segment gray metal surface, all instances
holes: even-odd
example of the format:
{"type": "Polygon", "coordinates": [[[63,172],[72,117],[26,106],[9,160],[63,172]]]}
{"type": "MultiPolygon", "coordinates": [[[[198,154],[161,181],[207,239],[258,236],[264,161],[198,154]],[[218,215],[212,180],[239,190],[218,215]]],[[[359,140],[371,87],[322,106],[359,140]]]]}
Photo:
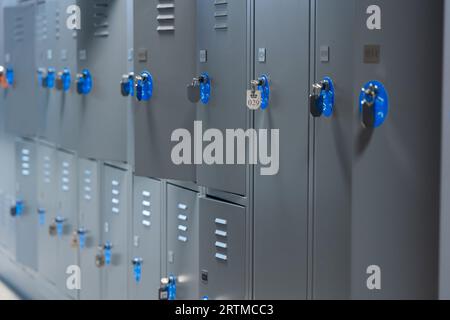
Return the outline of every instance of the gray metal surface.
{"type": "Polygon", "coordinates": [[[37,166],[37,209],[45,211],[42,225],[37,211],[36,214],[36,227],[38,231],[38,270],[40,274],[55,286],[57,281],[57,259],[56,250],[57,246],[55,236],[50,235],[49,228],[57,215],[57,210],[58,198],[57,193],[58,183],[57,156],[56,151],[53,147],[40,143],[37,147],[38,155],[37,166]]]}
{"type": "Polygon", "coordinates": [[[165,234],[162,228],[162,197],[161,188],[162,186],[160,181],[134,176],[133,201],[133,229],[131,243],[131,256],[129,272],[129,277],[130,289],[129,298],[135,300],[158,300],[158,291],[162,274],[161,269],[161,257],[166,257],[162,253],[161,240],[165,234]],[[132,262],[135,259],[142,259],[142,277],[140,281],[136,283],[132,262]]]}
{"type": "Polygon", "coordinates": [[[201,275],[200,282],[200,297],[207,297],[212,300],[245,300],[249,296],[246,290],[246,280],[247,276],[246,267],[246,211],[244,207],[239,206],[207,198],[201,198],[199,202],[199,271],[201,275]]]}
{"type": "Polygon", "coordinates": [[[354,46],[353,37],[348,36],[354,31],[355,0],[349,0],[337,2],[330,0],[317,0],[311,11],[315,14],[311,30],[311,39],[315,39],[311,46],[312,57],[311,61],[313,76],[310,84],[320,81],[325,77],[330,77],[334,81],[335,89],[335,108],[333,116],[329,118],[322,117],[311,121],[311,133],[314,139],[312,153],[315,159],[311,168],[313,176],[313,188],[314,236],[313,247],[312,298],[319,299],[349,299],[351,295],[351,221],[352,217],[351,204],[351,180],[352,170],[353,130],[351,124],[355,118],[356,106],[352,92],[354,84],[353,60],[358,58],[354,46]],[[321,61],[321,50],[325,46],[329,51],[329,61],[321,61]]]}
{"type": "Polygon", "coordinates": [[[280,163],[279,174],[272,176],[261,176],[260,166],[256,166],[254,176],[254,294],[256,299],[306,299],[307,295],[308,187],[308,123],[309,115],[307,105],[309,91],[309,1],[292,0],[280,2],[264,0],[255,2],[255,79],[265,74],[269,77],[272,93],[267,110],[259,110],[255,112],[255,129],[280,129],[280,163]],[[258,62],[258,48],[265,48],[267,56],[265,64],[258,62]],[[280,274],[290,280],[280,282],[280,274]],[[286,36],[280,37],[279,30],[284,30],[286,36]]]}
{"type": "Polygon", "coordinates": [[[38,119],[40,115],[38,106],[38,102],[40,98],[36,90],[35,63],[35,20],[36,8],[33,3],[29,2],[13,7],[5,8],[5,64],[13,69],[15,73],[15,82],[12,88],[7,89],[5,117],[6,115],[6,128],[7,132],[21,136],[34,136],[38,133],[39,123],[38,119]]]}
{"type": "Polygon", "coordinates": [[[38,252],[37,239],[38,241],[37,216],[37,180],[38,168],[36,167],[37,161],[37,155],[36,144],[31,141],[27,141],[17,140],[16,145],[16,200],[23,201],[24,205],[24,211],[22,215],[15,217],[16,223],[15,256],[17,262],[33,270],[37,270],[38,261],[37,260],[38,252]]]}
{"type": "MultiPolygon", "coordinates": [[[[197,19],[198,55],[201,50],[207,50],[207,62],[200,63],[197,55],[198,75],[206,71],[211,79],[211,99],[208,105],[198,104],[197,109],[198,120],[203,122],[203,130],[218,129],[225,133],[225,129],[246,129],[248,121],[248,112],[245,104],[247,83],[249,79],[249,39],[248,32],[250,12],[250,1],[230,1],[226,2],[220,1],[197,0],[197,19]]],[[[205,164],[197,167],[197,181],[199,185],[244,196],[246,192],[246,165],[215,165],[209,166],[205,164]]]]}
{"type": "Polygon", "coordinates": [[[101,219],[100,202],[101,188],[100,184],[101,174],[101,166],[97,161],[82,159],[78,159],[78,171],[79,227],[86,231],[86,240],[85,247],[79,250],[80,267],[82,271],[80,300],[95,300],[101,298],[100,288],[101,270],[96,266],[95,261],[96,254],[98,253],[97,249],[101,242],[101,219]]]}
{"type": "Polygon", "coordinates": [[[77,38],[78,54],[78,73],[87,67],[93,76],[93,88],[90,94],[81,98],[80,123],[78,127],[79,137],[79,155],[82,157],[113,161],[125,162],[129,161],[128,131],[130,130],[128,120],[128,107],[129,100],[121,96],[119,83],[123,75],[129,72],[128,63],[128,54],[129,50],[126,46],[128,30],[126,26],[130,17],[126,12],[131,0],[111,0],[105,1],[79,0],[78,3],[83,13],[82,26],[77,38]]]}
{"type": "Polygon", "coordinates": [[[65,219],[63,226],[63,234],[55,239],[57,243],[56,248],[56,261],[57,267],[56,274],[56,284],[60,291],[72,298],[78,298],[78,290],[70,290],[66,285],[68,277],[67,271],[70,266],[78,266],[78,246],[73,244],[74,233],[78,228],[78,184],[77,186],[78,170],[77,157],[73,154],[62,151],[57,151],[57,184],[58,188],[57,193],[58,198],[57,211],[56,215],[65,219]]]}
{"type": "Polygon", "coordinates": [[[428,95],[424,89],[427,79],[442,79],[442,21],[443,1],[374,1],[363,0],[356,3],[355,52],[355,76],[352,90],[354,115],[353,130],[354,148],[352,162],[353,167],[352,182],[352,298],[435,299],[438,294],[438,280],[440,153],[441,119],[441,95],[428,95]],[[390,112],[384,125],[372,131],[363,129],[358,119],[358,98],[362,85],[374,78],[384,83],[390,94],[390,112]],[[382,291],[368,291],[366,284],[366,268],[373,263],[381,267],[383,278],[382,291]],[[371,4],[378,4],[382,9],[382,30],[370,31],[365,27],[367,18],[366,11],[371,4]],[[377,44],[381,46],[381,64],[364,64],[362,54],[366,44],[377,44]],[[399,56],[399,52],[403,52],[408,49],[404,56],[399,56]],[[410,23],[413,16],[415,23],[410,23]]]}
{"type": "Polygon", "coordinates": [[[135,122],[135,170],[137,175],[196,182],[196,169],[194,165],[175,165],[171,158],[172,149],[175,144],[171,142],[172,133],[177,129],[187,129],[192,135],[196,113],[196,106],[188,101],[186,97],[186,87],[196,75],[195,60],[197,56],[196,47],[196,31],[195,27],[196,11],[196,0],[166,1],[168,5],[173,3],[173,8],[161,9],[158,5],[162,2],[155,0],[135,0],[134,5],[134,16],[135,26],[134,40],[136,60],[134,70],[136,75],[147,69],[152,75],[154,83],[153,98],[148,102],[135,102],[134,108],[135,122]],[[174,15],[174,19],[164,20],[157,17],[174,15]],[[141,51],[147,55],[147,60],[139,57],[141,51]],[[162,30],[161,27],[174,27],[174,30],[162,30]]]}
{"type": "Polygon", "coordinates": [[[199,252],[199,242],[198,238],[199,230],[198,201],[198,193],[169,184],[167,186],[167,276],[174,275],[177,279],[177,300],[199,300],[199,252]]]}
{"type": "Polygon", "coordinates": [[[132,185],[130,172],[126,170],[108,165],[104,165],[102,178],[103,182],[101,199],[102,198],[101,210],[102,216],[102,236],[103,244],[109,242],[112,246],[112,257],[110,266],[105,265],[102,270],[102,299],[111,300],[127,298],[127,291],[129,276],[128,270],[130,265],[130,260],[128,246],[130,235],[129,229],[131,216],[130,214],[132,205],[131,200],[131,191],[132,185]]]}

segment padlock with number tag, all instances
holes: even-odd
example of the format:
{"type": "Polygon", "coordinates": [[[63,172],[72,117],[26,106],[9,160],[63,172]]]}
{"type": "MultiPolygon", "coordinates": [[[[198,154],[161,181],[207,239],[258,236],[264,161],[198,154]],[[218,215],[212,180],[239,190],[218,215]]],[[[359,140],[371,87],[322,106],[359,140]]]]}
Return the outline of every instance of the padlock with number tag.
{"type": "Polygon", "coordinates": [[[53,223],[49,225],[49,235],[51,236],[55,236],[57,233],[57,228],[56,223],[53,223]]]}
{"type": "Polygon", "coordinates": [[[100,250],[99,248],[99,252],[95,257],[95,261],[96,267],[100,268],[104,267],[105,263],[105,259],[104,257],[103,250],[100,250]]]}
{"type": "Polygon", "coordinates": [[[192,84],[187,86],[187,96],[189,101],[193,103],[198,103],[200,100],[201,96],[199,88],[194,83],[192,84]]]}
{"type": "Polygon", "coordinates": [[[247,90],[247,107],[251,110],[256,110],[260,109],[262,101],[262,98],[261,91],[257,90],[253,91],[254,90],[247,90]]]}

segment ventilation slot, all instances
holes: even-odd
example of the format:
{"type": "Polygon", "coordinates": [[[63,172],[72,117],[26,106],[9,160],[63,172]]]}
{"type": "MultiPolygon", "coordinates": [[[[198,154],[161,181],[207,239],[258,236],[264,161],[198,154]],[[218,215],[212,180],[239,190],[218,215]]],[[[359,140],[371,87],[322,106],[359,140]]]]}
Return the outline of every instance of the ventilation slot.
{"type": "Polygon", "coordinates": [[[215,22],[214,29],[217,30],[227,30],[228,28],[228,23],[227,25],[228,19],[228,1],[226,0],[215,0],[214,3],[215,7],[214,14],[215,18],[215,22]]]}
{"type": "Polygon", "coordinates": [[[174,0],[159,0],[159,2],[157,5],[158,14],[157,19],[158,23],[157,32],[175,32],[175,7],[174,0]]]}
{"type": "Polygon", "coordinates": [[[94,10],[93,17],[94,37],[100,37],[100,38],[109,36],[109,25],[108,18],[109,0],[104,0],[102,1],[94,1],[93,6],[94,10]]]}
{"type": "Polygon", "coordinates": [[[24,24],[23,17],[19,16],[17,16],[14,23],[14,30],[13,34],[14,36],[14,40],[17,42],[22,42],[24,39],[24,35],[25,31],[24,28],[24,24]]]}

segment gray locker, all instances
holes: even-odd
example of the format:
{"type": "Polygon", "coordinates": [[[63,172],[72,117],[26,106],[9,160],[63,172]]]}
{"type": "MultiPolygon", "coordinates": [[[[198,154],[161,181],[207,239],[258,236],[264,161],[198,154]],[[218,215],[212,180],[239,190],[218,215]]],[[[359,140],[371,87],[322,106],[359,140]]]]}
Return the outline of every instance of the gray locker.
{"type": "Polygon", "coordinates": [[[352,210],[351,206],[352,178],[352,153],[354,144],[352,123],[355,119],[356,112],[355,97],[352,93],[353,87],[357,85],[354,81],[354,61],[361,59],[360,55],[361,49],[355,48],[353,37],[347,36],[357,28],[362,28],[366,26],[355,26],[355,5],[357,1],[349,0],[338,3],[330,0],[318,0],[312,10],[315,12],[315,18],[312,22],[312,38],[316,39],[315,44],[311,47],[313,60],[313,72],[311,84],[328,77],[333,80],[335,87],[335,109],[332,116],[328,118],[324,117],[318,118],[313,122],[314,144],[314,196],[313,200],[314,216],[314,230],[313,287],[313,297],[317,299],[349,299],[351,295],[351,247],[352,210]]]}
{"type": "Polygon", "coordinates": [[[136,101],[134,106],[135,118],[135,158],[136,174],[141,176],[190,181],[196,181],[195,165],[175,165],[171,159],[172,149],[175,145],[171,141],[172,133],[178,129],[187,129],[192,135],[196,116],[196,107],[186,99],[186,87],[196,75],[195,61],[196,53],[196,30],[195,26],[196,12],[195,0],[175,0],[163,1],[157,0],[136,0],[134,4],[135,35],[134,40],[136,60],[134,68],[136,77],[143,71],[147,71],[152,75],[154,86],[152,98],[148,101],[136,101]]]}
{"type": "Polygon", "coordinates": [[[78,266],[78,260],[79,250],[76,234],[78,227],[78,187],[77,183],[78,171],[77,157],[73,154],[58,150],[57,153],[57,184],[58,188],[57,192],[58,200],[56,217],[54,221],[57,229],[55,240],[56,240],[56,263],[57,267],[56,274],[56,284],[60,291],[70,297],[76,299],[78,296],[78,290],[70,290],[67,286],[67,280],[69,276],[66,272],[70,266],[78,266]]]}
{"type": "MultiPolygon", "coordinates": [[[[214,300],[241,300],[248,299],[248,295],[246,291],[246,287],[248,276],[246,265],[247,258],[246,247],[246,209],[243,207],[207,198],[201,198],[199,206],[199,228],[200,232],[199,239],[199,253],[200,257],[199,261],[200,283],[200,298],[214,300]]],[[[269,253],[265,257],[270,257],[269,253]]]]}
{"type": "Polygon", "coordinates": [[[57,258],[56,254],[57,244],[56,235],[52,233],[50,228],[54,221],[57,215],[57,208],[58,200],[57,191],[58,185],[57,178],[58,174],[57,165],[57,152],[55,148],[39,142],[38,146],[37,188],[38,191],[36,219],[36,227],[38,231],[38,272],[48,281],[56,285],[57,281],[57,258]]]}
{"type": "Polygon", "coordinates": [[[67,28],[66,23],[67,15],[66,10],[74,1],[67,0],[59,1],[47,1],[43,13],[38,12],[37,24],[38,50],[38,57],[41,61],[38,64],[38,68],[44,67],[49,73],[49,67],[53,72],[53,82],[52,87],[39,87],[40,91],[44,92],[44,103],[41,107],[40,130],[41,137],[63,148],[71,150],[76,150],[78,143],[78,129],[80,113],[80,106],[81,100],[76,91],[76,82],[77,64],[76,58],[77,48],[76,43],[77,31],[67,28]],[[68,89],[63,83],[69,77],[68,89]],[[42,28],[46,32],[40,31],[42,28]]]}
{"type": "MultiPolygon", "coordinates": [[[[197,0],[198,71],[198,75],[205,73],[209,75],[211,83],[211,95],[209,103],[204,106],[201,102],[197,107],[198,120],[202,122],[204,132],[211,128],[221,130],[224,134],[226,129],[247,129],[249,122],[248,112],[245,105],[247,85],[249,78],[251,64],[249,35],[250,21],[250,1],[219,1],[197,0]]],[[[246,192],[246,165],[210,165],[205,164],[197,167],[197,181],[199,185],[244,196],[246,192]]]]}
{"type": "Polygon", "coordinates": [[[35,58],[36,62],[34,71],[29,70],[29,75],[34,78],[38,99],[37,104],[39,110],[38,127],[37,136],[50,142],[55,143],[59,135],[56,129],[59,124],[51,119],[56,113],[58,106],[57,92],[55,88],[56,70],[60,67],[55,56],[57,43],[57,25],[58,21],[56,21],[57,1],[47,0],[46,1],[36,2],[35,31],[35,58]]]}
{"type": "Polygon", "coordinates": [[[199,300],[199,252],[199,241],[198,237],[199,231],[198,200],[198,194],[199,193],[169,184],[167,186],[167,277],[173,276],[177,279],[176,300],[199,300]]]}
{"type": "Polygon", "coordinates": [[[424,87],[429,79],[442,79],[442,21],[443,1],[426,2],[420,1],[363,1],[356,1],[355,34],[354,85],[348,89],[353,96],[354,121],[352,125],[354,148],[352,154],[352,237],[353,241],[352,262],[352,288],[353,298],[408,299],[436,299],[438,292],[439,204],[440,168],[440,142],[442,114],[441,107],[441,95],[430,95],[424,92],[424,87]],[[390,109],[384,123],[378,128],[363,128],[358,110],[359,95],[364,84],[374,79],[383,83],[389,94],[390,109]],[[367,267],[375,264],[382,269],[382,289],[369,291],[367,287],[367,267]],[[367,10],[371,5],[379,5],[382,17],[380,30],[370,30],[365,27],[368,19],[367,10]],[[404,57],[398,55],[404,48],[408,49],[404,57]]]}
{"type": "Polygon", "coordinates": [[[34,270],[37,270],[37,264],[38,249],[37,242],[38,238],[37,219],[37,176],[38,172],[37,163],[37,154],[36,145],[33,141],[19,140],[16,143],[16,203],[15,207],[11,208],[11,214],[15,215],[16,225],[15,253],[17,262],[34,270]]]}
{"type": "Polygon", "coordinates": [[[83,14],[81,29],[77,37],[78,55],[78,73],[81,74],[83,70],[89,70],[93,82],[92,91],[81,98],[82,103],[80,111],[80,123],[78,127],[79,137],[79,155],[82,157],[113,161],[126,162],[130,160],[129,154],[131,146],[128,140],[131,129],[129,117],[131,110],[128,106],[131,101],[121,95],[119,84],[123,74],[129,73],[130,63],[128,59],[131,52],[127,36],[132,34],[129,29],[132,15],[130,13],[132,1],[128,0],[79,0],[78,3],[83,14]]]}
{"type": "Polygon", "coordinates": [[[80,298],[82,300],[93,300],[100,299],[100,290],[101,270],[96,265],[95,258],[98,251],[98,247],[101,243],[101,227],[100,204],[101,200],[100,195],[100,181],[101,167],[99,163],[93,160],[79,159],[78,180],[79,215],[78,242],[80,254],[80,267],[82,271],[80,298]],[[84,244],[82,238],[84,236],[84,244]]]}
{"type": "Polygon", "coordinates": [[[267,109],[255,111],[255,129],[280,129],[279,149],[280,165],[278,174],[271,176],[261,176],[261,166],[256,166],[254,174],[254,295],[256,299],[307,299],[308,243],[308,125],[309,113],[307,107],[309,88],[309,19],[310,2],[306,0],[293,0],[281,1],[262,0],[255,2],[255,80],[264,75],[269,77],[272,94],[267,109]],[[280,274],[290,280],[280,282],[280,274]],[[279,30],[283,30],[287,33],[280,38],[279,30]]]}
{"type": "Polygon", "coordinates": [[[130,264],[130,259],[128,249],[128,241],[130,233],[129,222],[132,203],[131,202],[131,188],[132,188],[130,171],[108,165],[104,165],[102,192],[102,202],[101,206],[103,230],[102,237],[104,249],[105,263],[102,269],[102,299],[109,300],[122,300],[127,299],[128,275],[128,271],[130,264]],[[110,263],[107,262],[108,250],[110,254],[110,263]]]}
{"type": "Polygon", "coordinates": [[[14,253],[15,251],[15,235],[16,223],[15,218],[11,216],[10,211],[11,208],[14,204],[16,196],[15,195],[15,169],[16,165],[15,160],[15,142],[12,138],[6,137],[2,137],[0,140],[0,161],[1,165],[0,170],[1,181],[0,196],[0,244],[8,251],[14,253]]]}
{"type": "Polygon", "coordinates": [[[38,95],[35,72],[36,68],[35,53],[35,25],[36,7],[34,3],[30,2],[25,2],[13,7],[5,7],[5,65],[14,71],[14,84],[7,90],[6,107],[5,113],[6,119],[6,130],[10,133],[28,137],[34,136],[38,133],[40,112],[38,106],[38,102],[42,98],[38,95]]]}
{"type": "Polygon", "coordinates": [[[130,268],[129,267],[130,298],[134,300],[157,300],[161,277],[162,273],[161,268],[163,264],[161,257],[162,241],[164,234],[162,227],[162,204],[161,181],[134,176],[133,201],[133,223],[132,242],[130,268]]]}

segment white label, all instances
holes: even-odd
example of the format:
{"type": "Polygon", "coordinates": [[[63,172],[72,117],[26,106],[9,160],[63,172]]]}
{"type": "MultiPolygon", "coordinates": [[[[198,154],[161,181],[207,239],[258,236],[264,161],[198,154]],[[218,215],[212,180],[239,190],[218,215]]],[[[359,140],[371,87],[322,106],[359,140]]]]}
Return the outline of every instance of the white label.
{"type": "Polygon", "coordinates": [[[261,107],[262,99],[261,95],[261,91],[257,90],[254,92],[251,90],[247,90],[247,107],[251,110],[257,110],[261,107]]]}

